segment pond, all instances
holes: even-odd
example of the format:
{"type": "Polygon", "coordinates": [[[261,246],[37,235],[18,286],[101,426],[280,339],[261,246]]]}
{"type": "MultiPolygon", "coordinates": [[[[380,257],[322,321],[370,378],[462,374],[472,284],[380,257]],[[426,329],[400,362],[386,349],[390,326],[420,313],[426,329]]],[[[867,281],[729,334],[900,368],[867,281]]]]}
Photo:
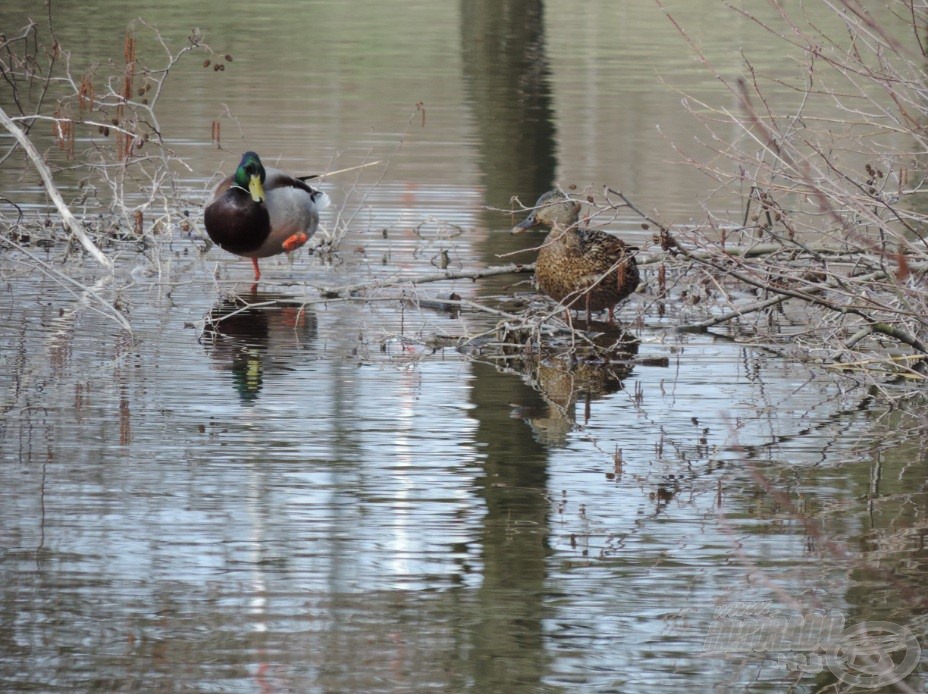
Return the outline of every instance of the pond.
{"type": "MultiPolygon", "coordinates": [[[[354,3],[318,1],[253,5],[233,1],[208,14],[171,1],[143,10],[122,1],[53,8],[56,33],[79,75],[92,61],[121,57],[126,25],[140,14],[176,50],[196,25],[226,69],[203,68],[201,55],[176,65],[160,106],[162,133],[190,169],[182,177],[190,225],[153,235],[155,243],[115,245],[113,273],[65,251],[65,244],[3,253],[0,269],[0,682],[5,691],[108,690],[282,691],[665,691],[679,685],[813,691],[836,684],[849,668],[826,663],[830,642],[781,643],[822,618],[838,631],[863,623],[891,623],[924,647],[928,625],[911,603],[925,588],[926,455],[920,411],[886,408],[872,392],[786,358],[774,345],[743,345],[729,335],[674,333],[690,307],[656,308],[654,271],[643,267],[644,288],[621,307],[619,318],[631,337],[611,364],[527,360],[450,346],[454,339],[495,333],[497,316],[471,311],[451,313],[429,302],[453,293],[475,301],[504,295],[542,306],[524,273],[390,287],[353,297],[326,298],[319,289],[531,261],[539,237],[511,236],[510,198],[529,204],[553,184],[616,188],[676,221],[699,216],[707,179],[679,158],[702,131],[677,90],[722,103],[726,98],[657,5],[570,2],[354,3]],[[250,264],[205,244],[200,209],[217,172],[230,170],[246,148],[289,170],[311,173],[380,162],[322,182],[334,205],[322,215],[327,232],[344,231],[335,252],[303,252],[262,261],[263,281],[253,287],[250,264]],[[130,334],[112,317],[114,303],[132,327],[130,334]],[[221,123],[221,148],[211,138],[215,120],[221,123]]],[[[665,3],[725,73],[739,71],[743,44],[770,53],[769,70],[789,75],[793,66],[772,40],[723,4],[665,3]]],[[[28,213],[52,215],[33,172],[22,164],[0,168],[3,190],[28,213]]],[[[653,243],[638,219],[619,216],[608,229],[645,249],[653,243]]],[[[6,32],[24,25],[27,11],[0,9],[6,32]]],[[[136,20],[141,53],[160,59],[149,31],[136,20]]],[[[60,182],[68,200],[81,194],[78,170],[60,182]]],[[[926,686],[918,668],[905,683],[926,686]]]]}

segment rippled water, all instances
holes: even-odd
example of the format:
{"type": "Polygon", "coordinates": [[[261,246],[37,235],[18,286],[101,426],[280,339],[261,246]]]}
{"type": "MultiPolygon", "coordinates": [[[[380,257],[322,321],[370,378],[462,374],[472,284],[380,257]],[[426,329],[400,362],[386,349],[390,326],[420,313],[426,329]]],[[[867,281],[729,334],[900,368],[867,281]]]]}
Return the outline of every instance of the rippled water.
{"type": "MultiPolygon", "coordinates": [[[[849,624],[878,619],[906,625],[924,641],[922,618],[910,609],[912,590],[923,584],[924,455],[917,416],[881,411],[867,394],[766,349],[668,330],[687,310],[656,316],[650,288],[623,307],[621,317],[637,339],[602,369],[553,358],[539,364],[437,347],[439,337],[472,336],[495,328],[497,318],[467,311],[457,317],[416,302],[438,296],[532,295],[521,275],[408,286],[406,303],[391,289],[350,300],[320,298],[319,288],[433,273],[443,250],[458,270],[503,262],[501,255],[538,243],[509,237],[510,216],[486,208],[507,206],[512,194],[527,202],[553,182],[620,186],[672,216],[690,215],[705,183],[672,161],[669,139],[692,139],[695,127],[658,76],[690,81],[698,93],[715,94],[712,76],[703,75],[660,12],[595,2],[581,14],[568,2],[544,6],[542,39],[532,32],[534,3],[516,3],[505,21],[491,3],[381,5],[322,2],[247,7],[236,2],[214,19],[166,3],[150,17],[176,44],[197,23],[219,50],[235,53],[223,74],[182,65],[162,123],[189,164],[193,233],[174,231],[144,251],[119,245],[114,277],[101,279],[90,261],[63,260],[63,246],[0,259],[0,622],[0,682],[5,690],[373,691],[377,690],[662,691],[679,684],[813,690],[836,681],[827,671],[798,679],[785,658],[736,649],[709,654],[726,606],[747,602],[787,613],[837,613],[849,624]],[[214,171],[231,166],[247,145],[293,169],[384,159],[390,167],[363,174],[356,188],[335,178],[326,185],[336,204],[324,222],[334,230],[339,212],[352,222],[336,256],[303,253],[264,262],[265,280],[252,289],[249,263],[202,249],[196,211],[214,171]],[[239,121],[223,121],[223,152],[210,146],[209,125],[223,102],[239,121]],[[115,302],[133,326],[130,336],[107,313],[115,302]],[[495,29],[533,50],[501,50],[495,29]],[[56,279],[64,271],[104,300],[56,279]]],[[[119,50],[131,7],[87,4],[60,10],[60,33],[76,50],[119,50]],[[84,47],[89,18],[106,30],[84,47]]],[[[701,13],[680,2],[675,9],[729,70],[739,63],[731,33],[749,32],[722,8],[701,13]]],[[[650,240],[629,218],[614,228],[644,247],[650,240]]]]}

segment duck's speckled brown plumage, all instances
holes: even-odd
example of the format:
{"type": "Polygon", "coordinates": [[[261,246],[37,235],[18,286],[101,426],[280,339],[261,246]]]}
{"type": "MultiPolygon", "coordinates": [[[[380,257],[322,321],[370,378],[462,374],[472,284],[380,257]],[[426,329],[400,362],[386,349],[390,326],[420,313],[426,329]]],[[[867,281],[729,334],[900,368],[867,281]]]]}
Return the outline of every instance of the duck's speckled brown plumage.
{"type": "Polygon", "coordinates": [[[614,306],[634,292],[641,280],[632,248],[616,237],[598,230],[585,230],[577,228],[581,205],[556,189],[541,196],[529,217],[513,229],[513,234],[540,225],[551,229],[539,251],[535,272],[537,283],[542,292],[569,308],[586,311],[588,320],[592,312],[607,309],[612,322],[614,306]]]}

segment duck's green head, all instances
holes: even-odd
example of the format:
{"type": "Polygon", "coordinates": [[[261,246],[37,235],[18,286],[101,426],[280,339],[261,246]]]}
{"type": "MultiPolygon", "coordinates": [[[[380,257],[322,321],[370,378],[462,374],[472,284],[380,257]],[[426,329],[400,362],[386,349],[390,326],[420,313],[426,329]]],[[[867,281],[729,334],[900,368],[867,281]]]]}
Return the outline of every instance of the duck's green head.
{"type": "Polygon", "coordinates": [[[234,178],[235,185],[249,191],[254,202],[263,202],[266,198],[263,185],[266,178],[266,172],[258,156],[255,152],[250,151],[245,152],[237,169],[234,178]]]}
{"type": "Polygon", "coordinates": [[[565,230],[576,225],[579,219],[582,204],[569,198],[559,190],[552,190],[542,195],[537,201],[535,207],[526,219],[511,230],[513,234],[540,226],[565,230]]]}

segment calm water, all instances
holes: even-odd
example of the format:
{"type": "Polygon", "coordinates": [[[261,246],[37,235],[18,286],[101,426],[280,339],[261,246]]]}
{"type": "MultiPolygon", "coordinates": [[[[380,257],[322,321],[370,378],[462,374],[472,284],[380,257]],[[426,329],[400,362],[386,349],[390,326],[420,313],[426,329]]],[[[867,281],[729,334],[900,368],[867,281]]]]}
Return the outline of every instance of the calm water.
{"type": "MultiPolygon", "coordinates": [[[[78,71],[105,55],[120,56],[126,23],[139,14],[158,25],[172,49],[197,25],[217,52],[234,54],[224,73],[202,68],[202,55],[178,65],[162,104],[161,129],[191,169],[182,178],[194,231],[170,223],[149,248],[114,247],[117,270],[104,279],[90,261],[63,260],[63,246],[31,252],[123,309],[134,333],[123,332],[95,296],[63,284],[22,254],[5,251],[0,266],[0,679],[3,690],[400,691],[663,691],[678,686],[816,690],[837,680],[812,662],[799,674],[796,654],[711,648],[726,613],[742,602],[783,614],[830,614],[850,625],[878,619],[905,626],[928,644],[925,617],[911,606],[924,591],[925,450],[919,414],[881,409],[865,391],[784,359],[775,350],[671,332],[687,310],[658,315],[649,288],[622,308],[636,338],[625,359],[600,370],[553,359],[537,366],[434,347],[436,337],[472,336],[493,329],[497,319],[469,311],[457,317],[416,304],[416,298],[532,294],[524,276],[437,283],[371,293],[366,299],[321,301],[318,288],[434,272],[443,251],[454,270],[492,265],[539,240],[510,237],[509,197],[529,202],[554,183],[618,187],[677,222],[696,215],[707,184],[679,160],[672,143],[692,144],[700,129],[665,82],[725,102],[655,5],[616,8],[614,3],[505,3],[343,3],[324,1],[251,6],[236,2],[206,16],[169,2],[153,8],[93,2],[57,7],[56,28],[78,71]],[[251,289],[250,264],[204,248],[198,212],[212,175],[235,164],[245,147],[296,171],[318,171],[379,159],[386,164],[324,184],[335,203],[324,224],[347,233],[334,257],[304,253],[263,262],[265,281],[251,289]],[[210,328],[209,320],[236,312],[233,293],[255,305],[210,328]],[[222,150],[210,143],[210,123],[222,118],[222,150]]],[[[740,46],[770,41],[722,6],[668,3],[727,74],[741,69],[740,46]]],[[[0,168],[5,195],[21,195],[27,210],[45,209],[31,174],[0,168]]],[[[610,227],[643,247],[650,242],[633,218],[618,218],[610,227]]],[[[27,13],[0,9],[5,32],[21,26],[27,13]]],[[[770,50],[770,71],[792,74],[788,57],[770,50]]],[[[139,26],[143,57],[160,60],[157,47],[139,26]]],[[[77,179],[61,185],[76,196],[77,179]]]]}

